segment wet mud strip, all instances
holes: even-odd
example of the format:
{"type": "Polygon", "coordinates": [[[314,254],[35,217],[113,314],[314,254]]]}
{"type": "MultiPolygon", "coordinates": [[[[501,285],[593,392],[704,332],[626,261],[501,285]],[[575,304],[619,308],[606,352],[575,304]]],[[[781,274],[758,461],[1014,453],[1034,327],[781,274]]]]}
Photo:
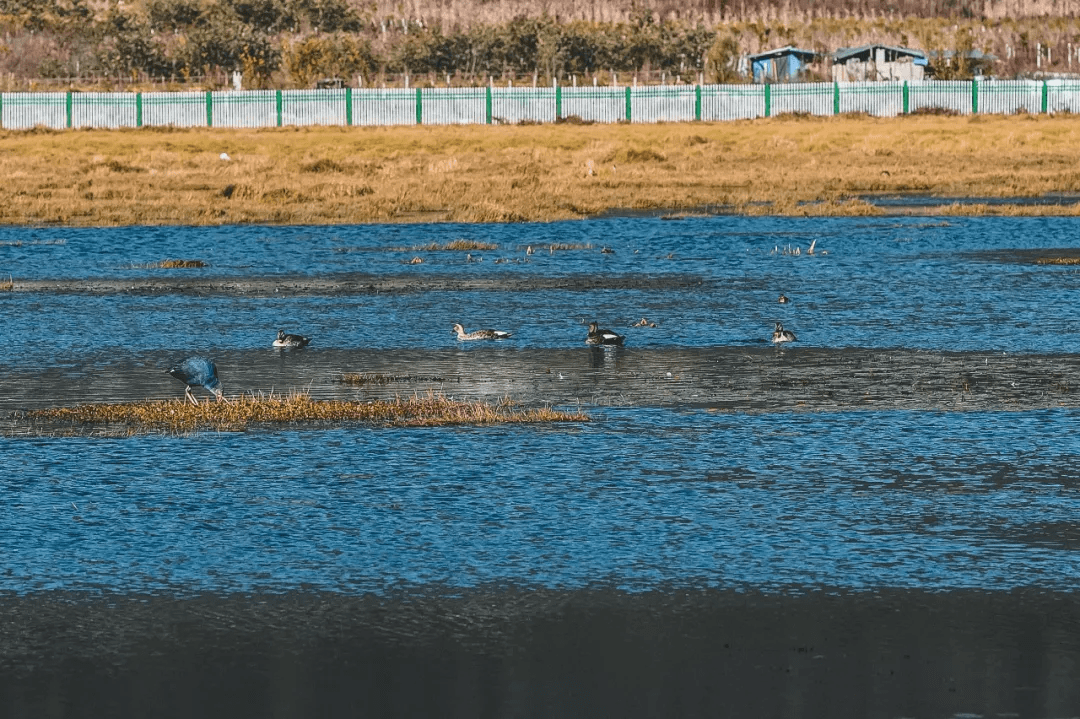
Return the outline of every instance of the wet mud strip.
{"type": "MultiPolygon", "coordinates": [[[[226,395],[308,392],[314,399],[388,399],[437,391],[457,399],[512,400],[527,406],[590,407],[683,407],[726,412],[823,411],[865,410],[1012,411],[1080,406],[1080,355],[1020,355],[985,352],[942,353],[934,351],[755,347],[648,349],[621,348],[515,349],[506,343],[428,350],[339,350],[327,349],[230,351],[215,357],[226,395]],[[358,375],[359,384],[346,383],[347,374],[358,375]]],[[[37,433],[51,429],[26,420],[25,410],[99,402],[129,402],[183,397],[183,385],[164,371],[183,356],[177,353],[157,352],[118,359],[111,355],[84,363],[40,370],[0,366],[5,381],[0,386],[0,425],[7,434],[37,433]]]]}
{"type": "Polygon", "coordinates": [[[346,716],[385,717],[818,717],[1075,716],[1080,710],[1080,601],[1074,593],[884,590],[865,593],[802,591],[787,596],[754,592],[689,590],[628,593],[611,590],[502,590],[429,591],[389,597],[304,593],[191,597],[82,595],[46,592],[0,598],[0,706],[5,717],[193,717],[208,718],[346,716]]]}
{"type": "Polygon", "coordinates": [[[523,276],[477,277],[412,273],[396,275],[344,273],[339,275],[325,276],[213,277],[134,278],[130,279],[98,278],[67,280],[15,280],[10,291],[16,294],[29,293],[105,295],[122,294],[145,295],[232,296],[252,297],[273,296],[344,296],[393,293],[476,291],[507,291],[518,292],[548,290],[587,291],[607,289],[672,290],[703,287],[709,281],[692,274],[665,274],[661,276],[633,274],[607,275],[572,275],[555,277],[523,276]]]}

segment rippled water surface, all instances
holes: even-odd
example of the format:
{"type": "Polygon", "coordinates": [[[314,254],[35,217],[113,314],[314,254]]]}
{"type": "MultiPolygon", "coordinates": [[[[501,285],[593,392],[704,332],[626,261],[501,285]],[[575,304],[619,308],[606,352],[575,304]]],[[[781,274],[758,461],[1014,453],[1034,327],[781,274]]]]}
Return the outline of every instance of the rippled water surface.
{"type": "Polygon", "coordinates": [[[656,586],[765,587],[820,584],[853,587],[1075,587],[1080,585],[1076,517],[1080,508],[1080,474],[1072,442],[1062,442],[1078,419],[1075,412],[962,414],[872,413],[730,415],[639,409],[603,411],[591,424],[572,428],[345,429],[103,440],[51,438],[5,442],[9,472],[4,479],[5,585],[29,589],[72,587],[254,590],[304,586],[343,591],[379,591],[398,584],[436,583],[467,587],[494,581],[564,588],[606,584],[635,590],[656,586]]]}
{"type": "MultiPolygon", "coordinates": [[[[473,586],[502,583],[569,588],[604,585],[637,591],[668,586],[766,589],[793,586],[948,588],[1080,587],[1080,477],[1072,363],[1080,331],[1075,306],[1080,277],[1077,266],[1036,264],[1039,257],[1078,251],[1075,219],[717,219],[617,219],[541,225],[58,229],[0,229],[0,275],[14,278],[15,291],[0,293],[6,348],[0,363],[0,408],[6,412],[81,401],[181,396],[182,387],[161,370],[194,350],[218,357],[227,391],[311,389],[331,393],[335,373],[368,370],[437,379],[438,391],[584,406],[594,421],[579,425],[425,429],[362,427],[258,429],[242,433],[127,438],[28,436],[0,437],[4,464],[0,588],[18,592],[59,588],[190,591],[310,588],[362,593],[406,585],[473,586]],[[456,321],[514,331],[507,343],[459,347],[449,328],[456,321]],[[589,352],[582,323],[594,318],[628,336],[625,350],[589,352]],[[1022,411],[963,411],[982,386],[995,400],[975,407],[1021,406],[1041,376],[1039,407],[1022,411]],[[314,336],[310,349],[282,354],[268,348],[278,327],[314,336]],[[882,371],[844,360],[852,349],[894,352],[882,371]],[[797,345],[777,353],[766,342],[777,320],[799,334],[797,345]],[[494,244],[498,249],[467,252],[428,249],[460,238],[494,244]],[[148,269],[166,258],[202,259],[202,269],[148,269]],[[785,401],[820,376],[826,384],[813,401],[785,401]],[[926,379],[939,354],[960,369],[926,379]],[[826,410],[823,402],[857,380],[862,384],[826,410]],[[748,352],[733,379],[732,347],[748,352]],[[899,393],[913,393],[912,409],[897,410],[899,393]],[[893,404],[858,404],[873,394],[893,404]],[[918,404],[928,382],[936,399],[918,404]],[[928,358],[916,373],[908,358],[928,358]],[[658,327],[631,327],[644,316],[658,327]]],[[[409,382],[382,392],[423,389],[409,382]]]]}

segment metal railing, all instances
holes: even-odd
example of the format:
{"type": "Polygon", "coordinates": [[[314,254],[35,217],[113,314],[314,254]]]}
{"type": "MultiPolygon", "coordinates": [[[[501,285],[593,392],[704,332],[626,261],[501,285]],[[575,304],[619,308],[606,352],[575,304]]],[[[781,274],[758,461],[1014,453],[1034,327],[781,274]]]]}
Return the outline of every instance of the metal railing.
{"type": "Polygon", "coordinates": [[[965,114],[1055,113],[1080,111],[1080,80],[954,81],[819,83],[756,85],[680,85],[640,86],[420,88],[365,89],[115,93],[82,92],[32,93],[0,93],[0,127],[7,129],[45,128],[112,128],[153,126],[246,128],[306,125],[417,125],[552,122],[574,116],[582,120],[602,123],[625,122],[722,121],[801,113],[823,116],[857,112],[886,117],[932,110],[965,114]]]}

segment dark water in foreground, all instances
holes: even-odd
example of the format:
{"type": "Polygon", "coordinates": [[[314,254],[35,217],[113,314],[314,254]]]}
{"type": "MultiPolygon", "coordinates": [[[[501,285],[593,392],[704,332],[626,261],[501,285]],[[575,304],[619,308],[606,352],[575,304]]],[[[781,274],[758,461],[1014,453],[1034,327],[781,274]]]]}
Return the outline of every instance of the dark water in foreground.
{"type": "Polygon", "coordinates": [[[612,220],[547,225],[294,228],[1,229],[0,278],[13,275],[16,291],[0,294],[7,346],[0,363],[1,457],[0,480],[0,713],[15,716],[432,716],[951,716],[959,714],[1047,717],[1080,714],[1073,677],[1080,676],[1080,449],[1075,265],[1037,265],[1039,257],[1078,256],[1080,221],[1069,219],[730,219],[612,220]],[[183,389],[162,370],[194,350],[217,357],[227,393],[308,390],[315,396],[368,397],[427,391],[586,409],[594,421],[560,426],[406,429],[361,426],[258,428],[245,433],[117,438],[27,424],[22,410],[80,402],[179,397],[183,389]],[[508,342],[458,346],[448,328],[452,322],[513,330],[508,342]],[[628,336],[624,350],[588,350],[582,322],[595,318],[628,336]],[[278,326],[316,337],[307,350],[281,353],[268,347],[278,326]],[[500,249],[465,254],[423,248],[461,238],[497,243],[500,249]],[[777,320],[799,333],[798,344],[777,352],[765,342],[777,320]],[[153,270],[146,265],[168,257],[207,260],[200,270],[153,270]],[[339,383],[342,372],[378,373],[387,381],[356,389],[339,383]],[[631,327],[644,316],[658,327],[631,327]]]}

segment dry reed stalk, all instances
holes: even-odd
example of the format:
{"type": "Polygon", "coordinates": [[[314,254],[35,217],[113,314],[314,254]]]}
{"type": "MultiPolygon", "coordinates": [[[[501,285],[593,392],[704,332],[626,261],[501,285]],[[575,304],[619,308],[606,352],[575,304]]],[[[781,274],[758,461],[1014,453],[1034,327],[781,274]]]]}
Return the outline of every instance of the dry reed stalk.
{"type": "Polygon", "coordinates": [[[1037,260],[1037,264],[1042,265],[1080,265],[1080,257],[1055,257],[1053,258],[1041,258],[1037,260]]]}
{"type": "Polygon", "coordinates": [[[520,408],[508,399],[497,403],[459,401],[434,392],[409,398],[364,402],[335,400],[315,401],[303,394],[284,396],[240,397],[227,404],[208,402],[193,405],[181,400],[152,401],[135,403],[96,404],[31,411],[27,414],[30,420],[61,424],[124,426],[129,433],[160,432],[182,433],[202,430],[241,431],[251,425],[309,422],[326,422],[341,423],[362,422],[398,426],[441,426],[467,424],[570,422],[588,421],[588,415],[545,408],[520,408]]]}
{"type": "Polygon", "coordinates": [[[167,259],[151,265],[152,268],[167,269],[192,268],[203,268],[207,266],[207,263],[201,260],[167,259]]]}
{"type": "MultiPolygon", "coordinates": [[[[814,213],[845,215],[871,214],[866,198],[879,194],[915,193],[962,198],[1036,197],[1045,193],[1080,193],[1080,127],[1072,118],[1057,116],[904,117],[889,119],[844,116],[803,121],[777,119],[708,124],[662,124],[304,128],[246,130],[195,129],[161,133],[150,129],[38,133],[0,131],[0,222],[11,224],[57,223],[71,225],[279,223],[312,224],[448,220],[496,222],[537,221],[577,218],[618,209],[693,211],[713,206],[751,213],[803,214],[808,204],[819,203],[814,213]],[[351,159],[331,173],[302,170],[331,153],[351,159]],[[428,164],[456,159],[453,172],[427,172],[428,164]],[[112,171],[110,161],[146,172],[112,171]],[[223,148],[234,158],[227,164],[217,158],[223,148]],[[590,161],[596,169],[591,176],[581,171],[590,161]]],[[[1015,205],[1012,215],[1076,214],[1076,208],[1015,205]]],[[[974,208],[956,207],[957,213],[1002,213],[1001,207],[974,208]]]]}
{"type": "Polygon", "coordinates": [[[14,285],[13,278],[9,274],[9,279],[5,282],[0,280],[0,291],[13,291],[14,285]]]}
{"type": "Polygon", "coordinates": [[[392,251],[408,252],[423,251],[472,251],[495,250],[499,248],[498,244],[480,241],[463,239],[457,239],[441,244],[434,242],[427,245],[421,245],[405,247],[396,247],[388,248],[392,251]]]}

